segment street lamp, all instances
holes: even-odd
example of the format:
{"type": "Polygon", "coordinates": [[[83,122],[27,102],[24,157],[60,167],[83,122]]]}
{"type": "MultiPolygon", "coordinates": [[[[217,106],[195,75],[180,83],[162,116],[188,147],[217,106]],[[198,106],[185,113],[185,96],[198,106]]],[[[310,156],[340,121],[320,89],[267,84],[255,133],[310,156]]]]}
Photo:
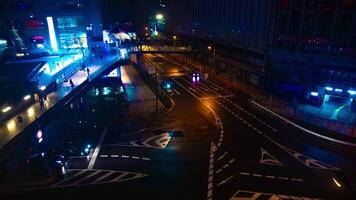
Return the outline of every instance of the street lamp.
{"type": "Polygon", "coordinates": [[[176,46],[176,42],[177,36],[175,35],[173,36],[174,44],[174,49],[176,46]]]}
{"type": "Polygon", "coordinates": [[[163,20],[164,18],[163,14],[158,13],[157,15],[156,13],[156,20],[163,20]]]}
{"type": "Polygon", "coordinates": [[[216,49],[211,46],[208,46],[208,50],[210,51],[213,50],[213,74],[214,72],[214,71],[216,63],[216,49]]]}

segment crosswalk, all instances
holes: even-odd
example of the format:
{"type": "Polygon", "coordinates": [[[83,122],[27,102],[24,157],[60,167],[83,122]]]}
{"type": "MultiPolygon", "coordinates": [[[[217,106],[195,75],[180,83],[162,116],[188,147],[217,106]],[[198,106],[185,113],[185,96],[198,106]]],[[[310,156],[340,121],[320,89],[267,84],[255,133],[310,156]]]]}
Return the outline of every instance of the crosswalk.
{"type": "Polygon", "coordinates": [[[90,170],[86,169],[69,169],[62,178],[54,182],[50,187],[61,187],[81,185],[88,185],[106,183],[110,183],[119,182],[137,179],[142,178],[148,176],[147,174],[143,174],[139,173],[125,171],[103,170],[94,169],[90,170]]]}

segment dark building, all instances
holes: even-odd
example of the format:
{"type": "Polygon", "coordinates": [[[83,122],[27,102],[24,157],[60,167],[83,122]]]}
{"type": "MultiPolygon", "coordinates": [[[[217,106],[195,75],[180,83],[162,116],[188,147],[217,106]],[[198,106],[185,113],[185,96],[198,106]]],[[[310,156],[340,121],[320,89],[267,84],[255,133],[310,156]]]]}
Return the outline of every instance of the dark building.
{"type": "MultiPolygon", "coordinates": [[[[287,88],[300,92],[304,96],[308,97],[311,91],[318,92],[321,99],[326,93],[347,98],[351,97],[356,85],[356,0],[235,0],[182,0],[178,1],[170,0],[168,4],[168,16],[167,25],[170,32],[193,38],[201,39],[209,44],[222,45],[223,48],[217,48],[217,54],[222,54],[233,57],[240,62],[245,64],[229,66],[248,74],[247,80],[259,87],[277,91],[287,88]],[[235,51],[229,51],[232,47],[235,51]],[[224,49],[230,49],[225,53],[224,49]]],[[[226,59],[220,62],[227,62],[226,59]]]]}

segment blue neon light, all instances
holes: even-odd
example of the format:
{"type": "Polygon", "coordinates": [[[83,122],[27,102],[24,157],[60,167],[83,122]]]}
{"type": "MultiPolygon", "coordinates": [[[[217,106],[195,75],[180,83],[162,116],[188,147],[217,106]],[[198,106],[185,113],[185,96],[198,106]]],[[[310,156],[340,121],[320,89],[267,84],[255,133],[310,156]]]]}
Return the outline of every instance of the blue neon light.
{"type": "Polygon", "coordinates": [[[310,92],[311,96],[314,96],[316,97],[320,94],[317,92],[311,92],[311,94],[310,92]]]}
{"type": "Polygon", "coordinates": [[[331,87],[326,87],[324,88],[328,91],[333,91],[333,88],[331,87]]]}
{"type": "Polygon", "coordinates": [[[45,18],[47,19],[48,28],[49,32],[51,46],[53,50],[54,51],[58,51],[58,48],[56,36],[54,26],[53,19],[54,18],[50,17],[45,18]]]}
{"type": "Polygon", "coordinates": [[[356,91],[354,90],[348,90],[348,93],[351,95],[356,95],[356,91]]]}
{"type": "Polygon", "coordinates": [[[343,90],[341,89],[337,88],[336,87],[335,92],[343,92],[343,90]]]}

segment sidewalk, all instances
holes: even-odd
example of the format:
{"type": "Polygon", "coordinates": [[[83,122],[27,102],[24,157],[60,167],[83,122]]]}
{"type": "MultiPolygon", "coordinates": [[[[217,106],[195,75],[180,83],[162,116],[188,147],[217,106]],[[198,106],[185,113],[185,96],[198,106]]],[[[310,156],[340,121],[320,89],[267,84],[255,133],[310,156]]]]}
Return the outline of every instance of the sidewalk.
{"type": "MultiPolygon", "coordinates": [[[[23,111],[16,116],[8,120],[4,121],[2,126],[0,128],[0,149],[9,141],[35,120],[35,119],[39,117],[54,105],[60,100],[67,95],[72,91],[69,81],[57,86],[57,90],[48,94],[47,96],[47,100],[45,103],[45,107],[41,108],[39,103],[37,102],[32,105],[28,107],[23,109],[23,111]],[[19,123],[16,118],[19,114],[23,118],[23,122],[19,123]]],[[[91,74],[96,72],[102,66],[106,63],[111,61],[116,58],[117,58],[115,54],[111,54],[106,56],[101,60],[99,55],[87,58],[84,63],[89,69],[91,74]]],[[[79,70],[69,78],[74,82],[74,88],[81,84],[87,79],[88,75],[86,71],[79,70]]]]}
{"type": "MultiPolygon", "coordinates": [[[[311,106],[307,105],[303,106],[303,107],[299,105],[297,111],[287,102],[274,96],[272,98],[264,93],[262,90],[258,89],[251,84],[247,84],[244,82],[233,80],[231,76],[228,72],[224,72],[214,73],[211,67],[206,67],[205,63],[189,58],[179,58],[175,57],[175,58],[170,57],[170,61],[171,60],[178,63],[185,63],[184,60],[187,59],[186,65],[195,67],[198,70],[203,70],[200,72],[209,74],[209,76],[223,84],[225,88],[229,89],[235,93],[244,94],[244,95],[253,97],[253,99],[265,106],[278,113],[291,119],[297,120],[299,124],[315,131],[317,131],[329,136],[348,141],[349,140],[356,140],[356,130],[355,125],[342,123],[333,119],[328,118],[328,119],[315,115],[312,113],[305,112],[305,108],[311,110],[311,106]]],[[[338,120],[341,116],[345,116],[344,112],[340,112],[338,115],[338,120]]]]}
{"type": "MultiPolygon", "coordinates": [[[[122,81],[124,85],[127,95],[129,103],[128,113],[128,117],[129,125],[134,126],[131,131],[137,130],[145,128],[152,120],[156,114],[156,96],[143,80],[140,76],[136,69],[131,65],[121,66],[121,73],[122,81]]],[[[158,108],[160,114],[166,110],[163,104],[158,100],[158,108]]],[[[130,130],[126,130],[126,132],[130,132],[130,130]]]]}

